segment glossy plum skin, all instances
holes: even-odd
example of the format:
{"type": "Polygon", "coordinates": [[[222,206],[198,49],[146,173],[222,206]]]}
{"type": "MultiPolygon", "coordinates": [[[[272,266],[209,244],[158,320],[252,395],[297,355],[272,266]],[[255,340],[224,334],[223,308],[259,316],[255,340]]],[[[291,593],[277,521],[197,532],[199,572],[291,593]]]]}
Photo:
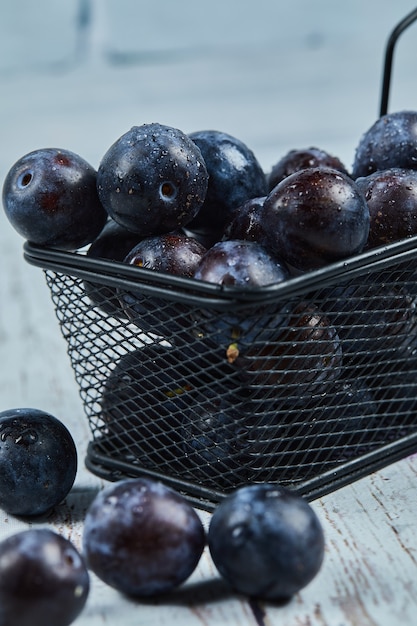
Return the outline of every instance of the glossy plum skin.
{"type": "MultiPolygon", "coordinates": [[[[183,277],[192,277],[200,261],[206,252],[206,248],[195,239],[181,233],[168,233],[145,238],[134,247],[127,255],[124,260],[126,264],[135,267],[148,269],[183,277]]],[[[148,330],[164,335],[168,333],[177,333],[182,331],[183,318],[188,310],[180,303],[172,302],[142,293],[140,290],[129,292],[119,290],[119,300],[124,314],[134,323],[144,330],[148,330]]]]}
{"type": "Polygon", "coordinates": [[[96,170],[78,155],[70,151],[53,148],[34,150],[19,159],[8,172],[3,187],[3,203],[5,214],[17,232],[32,243],[67,250],[75,250],[92,242],[106,223],[107,214],[99,200],[96,187],[96,170]]]}
{"type": "Polygon", "coordinates": [[[233,210],[253,197],[266,195],[266,177],[252,150],[240,140],[224,132],[212,130],[201,130],[189,134],[190,138],[200,149],[206,165],[209,176],[207,194],[203,205],[197,215],[190,223],[190,229],[198,229],[221,230],[233,210]]]}
{"type": "Polygon", "coordinates": [[[47,512],[62,501],[70,491],[75,479],[77,468],[77,452],[72,436],[62,422],[53,416],[40,410],[22,408],[6,410],[0,413],[0,507],[10,514],[22,516],[37,516],[47,512]]]}
{"type": "Polygon", "coordinates": [[[210,524],[208,534],[208,545],[213,560],[221,575],[240,593],[260,599],[273,600],[286,600],[310,583],[320,570],[324,556],[324,533],[319,519],[307,501],[286,489],[274,484],[264,483],[240,488],[222,500],[214,512],[210,524]]]}
{"type": "Polygon", "coordinates": [[[97,182],[99,196],[110,217],[129,230],[144,236],[173,231],[187,224],[198,212],[206,196],[208,180],[207,170],[199,148],[180,130],[156,123],[133,127],[113,143],[103,157],[98,169],[97,182]]]}
{"type": "Polygon", "coordinates": [[[257,242],[237,240],[227,240],[219,242],[210,248],[201,259],[194,273],[194,278],[221,285],[248,287],[258,287],[281,282],[288,277],[288,272],[284,264],[272,256],[257,242]]]}
{"type": "Polygon", "coordinates": [[[315,147],[311,147],[304,149],[295,149],[291,150],[278,161],[272,168],[268,176],[268,190],[270,191],[282,180],[288,176],[300,170],[315,167],[323,166],[332,168],[342,172],[347,175],[347,169],[338,157],[334,156],[323,150],[315,147]]]}
{"type": "Polygon", "coordinates": [[[337,330],[326,315],[313,303],[300,302],[290,313],[287,327],[272,327],[268,335],[261,335],[255,341],[246,343],[245,340],[239,344],[239,353],[233,363],[238,370],[240,378],[249,386],[262,385],[263,390],[272,389],[276,396],[285,398],[297,393],[299,403],[305,402],[303,396],[309,396],[314,393],[324,393],[340,377],[343,357],[341,342],[337,330]]]}
{"type": "Polygon", "coordinates": [[[193,572],[197,566],[206,543],[206,536],[202,522],[195,511],[180,494],[159,482],[144,478],[122,480],[106,488],[97,495],[87,512],[84,525],[83,546],[89,568],[108,585],[132,597],[148,597],[170,592],[184,582],[193,572]]]}
{"type": "Polygon", "coordinates": [[[368,249],[382,245],[386,245],[417,234],[417,170],[391,168],[386,170],[381,170],[364,177],[356,178],[356,184],[364,194],[370,211],[370,227],[367,244],[368,249]]]}
{"type": "Polygon", "coordinates": [[[83,559],[73,544],[62,536],[47,528],[33,528],[11,535],[0,543],[0,626],[31,626],[46,624],[53,626],[69,626],[83,610],[89,594],[90,586],[89,574],[83,559]]]}
{"type": "Polygon", "coordinates": [[[131,251],[125,257],[124,262],[131,265],[168,273],[179,276],[188,277],[192,277],[201,259],[206,252],[206,248],[199,242],[195,239],[180,233],[170,233],[146,238],[133,247],[131,251]]]}
{"type": "Polygon", "coordinates": [[[340,172],[331,168],[320,167],[301,170],[287,177],[273,188],[265,200],[262,213],[264,230],[269,234],[267,249],[273,254],[280,255],[283,260],[293,267],[301,271],[313,270],[361,252],[366,244],[369,231],[370,216],[365,197],[352,179],[340,172]]]}
{"type": "MultiPolygon", "coordinates": [[[[193,278],[221,285],[248,288],[261,287],[282,282],[288,278],[289,274],[285,264],[273,257],[259,244],[253,241],[227,240],[218,243],[211,247],[202,258],[194,274],[193,278]]],[[[259,329],[265,324],[274,328],[279,328],[288,318],[288,307],[286,303],[272,313],[266,311],[264,319],[260,312],[256,319],[244,310],[228,311],[214,317],[210,312],[202,309],[196,313],[194,321],[199,333],[203,336],[210,337],[213,342],[221,346],[226,352],[227,359],[232,362],[234,358],[236,342],[243,341],[250,342],[255,337],[259,335],[259,329]]]]}
{"type": "Polygon", "coordinates": [[[224,239],[251,241],[264,245],[267,238],[267,235],[263,228],[262,221],[262,212],[263,206],[266,196],[250,199],[237,208],[232,214],[230,220],[226,225],[224,231],[224,239]]]}
{"type": "Polygon", "coordinates": [[[394,168],[417,169],[417,143],[416,139],[417,127],[417,111],[404,110],[386,114],[377,119],[374,123],[362,136],[356,149],[352,171],[353,179],[369,175],[376,171],[394,168]]]}

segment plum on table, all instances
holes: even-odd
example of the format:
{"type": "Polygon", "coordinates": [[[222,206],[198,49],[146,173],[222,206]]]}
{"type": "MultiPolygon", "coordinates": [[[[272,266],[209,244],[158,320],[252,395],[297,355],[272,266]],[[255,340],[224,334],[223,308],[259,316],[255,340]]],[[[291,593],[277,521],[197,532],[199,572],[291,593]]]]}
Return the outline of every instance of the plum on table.
{"type": "Polygon", "coordinates": [[[68,626],[74,622],[85,606],[90,591],[90,577],[83,558],[70,540],[47,528],[31,528],[12,535],[0,542],[0,626],[32,626],[46,624],[53,626],[68,626]]]}
{"type": "Polygon", "coordinates": [[[8,409],[0,413],[0,507],[10,514],[22,516],[38,516],[49,511],[66,497],[73,485],[77,470],[77,451],[73,438],[64,424],[54,416],[41,410],[30,408],[8,409]]]}
{"type": "Polygon", "coordinates": [[[208,533],[208,545],[213,561],[222,577],[238,592],[255,598],[267,600],[286,600],[309,584],[320,570],[324,557],[324,533],[319,519],[310,504],[298,495],[276,484],[264,483],[239,488],[224,498],[217,507],[212,516],[208,533]]]}
{"type": "Polygon", "coordinates": [[[174,490],[157,481],[143,478],[121,480],[99,492],[87,512],[84,526],[83,545],[88,567],[105,583],[130,596],[137,597],[150,597],[169,592],[183,583],[193,572],[197,566],[206,543],[206,534],[200,518],[186,499],[174,490]]]}

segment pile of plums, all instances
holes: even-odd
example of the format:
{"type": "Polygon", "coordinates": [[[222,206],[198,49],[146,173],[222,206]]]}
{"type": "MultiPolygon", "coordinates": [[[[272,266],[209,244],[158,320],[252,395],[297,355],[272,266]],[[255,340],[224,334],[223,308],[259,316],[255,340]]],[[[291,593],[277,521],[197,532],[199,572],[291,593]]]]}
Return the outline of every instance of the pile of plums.
{"type": "MultiPolygon", "coordinates": [[[[264,288],[280,285],[354,256],[417,235],[417,111],[402,111],[381,116],[359,141],[351,173],[338,158],[314,147],[289,151],[266,174],[251,150],[241,141],[225,133],[211,130],[188,133],[157,123],[135,126],[115,141],[103,157],[97,171],[77,155],[65,150],[41,149],[23,156],[9,171],[2,190],[5,213],[16,230],[31,243],[72,252],[82,251],[87,257],[153,271],[217,286],[230,295],[230,306],[217,311],[203,304],[188,306],[181,298],[137,289],[128,290],[86,278],[82,286],[98,312],[134,326],[149,339],[145,347],[130,351],[116,362],[102,388],[100,403],[105,432],[144,464],[157,469],[163,458],[199,470],[218,481],[228,469],[242,482],[255,476],[266,455],[276,467],[285,440],[292,464],[312,465],[311,456],[297,457],[297,451],[313,444],[323,450],[323,458],[338,460],[370,449],[365,432],[378,433],[378,445],[386,441],[381,414],[394,411],[395,398],[390,392],[390,382],[400,363],[408,365],[415,348],[415,294],[406,288],[400,272],[396,283],[385,274],[368,272],[355,281],[323,283],[323,289],[278,301],[263,300],[264,288]],[[248,304],[237,306],[232,289],[260,294],[248,304]]],[[[414,408],[416,395],[412,376],[404,413],[414,408]]]]}

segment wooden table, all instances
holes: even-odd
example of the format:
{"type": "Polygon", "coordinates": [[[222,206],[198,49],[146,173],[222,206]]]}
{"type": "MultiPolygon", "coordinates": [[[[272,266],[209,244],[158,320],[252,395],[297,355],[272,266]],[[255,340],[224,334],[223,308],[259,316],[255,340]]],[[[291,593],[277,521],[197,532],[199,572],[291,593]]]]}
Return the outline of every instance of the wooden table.
{"type": "MultiPolygon", "coordinates": [[[[133,125],[156,120],[189,131],[212,127],[242,138],[254,151],[267,171],[288,149],[316,145],[338,155],[350,167],[359,137],[376,119],[383,47],[390,28],[414,7],[414,2],[353,2],[342,5],[320,0],[313,7],[307,0],[291,4],[283,12],[275,6],[276,39],[263,38],[260,30],[254,39],[234,41],[233,50],[218,43],[210,49],[210,36],[205,39],[206,48],[184,51],[176,56],[145,57],[133,36],[124,44],[137,45],[136,55],[123,65],[120,55],[106,55],[106,51],[123,49],[120,27],[113,40],[102,24],[105,11],[110,22],[116,10],[115,2],[94,3],[101,21],[97,26],[93,19],[83,33],[85,48],[60,69],[45,67],[29,49],[8,72],[4,39],[0,43],[3,63],[0,69],[0,180],[17,158],[38,147],[56,146],[75,150],[96,167],[110,144],[133,125]],[[377,9],[380,19],[376,25],[371,13],[377,9]]],[[[92,588],[86,608],[76,622],[77,626],[95,626],[118,623],[122,626],[181,624],[191,626],[239,625],[332,626],[415,626],[417,610],[417,541],[416,537],[417,457],[413,455],[311,503],[323,523],[326,540],[325,562],[317,578],[285,606],[250,602],[232,592],[220,579],[206,550],[195,573],[186,584],[169,597],[141,603],[128,600],[92,576],[92,588]]],[[[32,524],[52,527],[81,547],[84,511],[104,482],[87,471],[83,464],[90,433],[41,270],[27,265],[22,256],[22,241],[0,212],[0,410],[28,406],[48,410],[69,426],[79,450],[80,465],[74,489],[53,514],[32,524]]],[[[415,100],[415,32],[402,44],[392,108],[412,107],[415,100]]],[[[0,512],[0,540],[29,524],[0,512]]],[[[200,511],[204,525],[208,525],[210,514],[200,511]]],[[[140,3],[130,5],[132,17],[140,3]]],[[[239,3],[239,11],[250,4],[239,3]]]]}

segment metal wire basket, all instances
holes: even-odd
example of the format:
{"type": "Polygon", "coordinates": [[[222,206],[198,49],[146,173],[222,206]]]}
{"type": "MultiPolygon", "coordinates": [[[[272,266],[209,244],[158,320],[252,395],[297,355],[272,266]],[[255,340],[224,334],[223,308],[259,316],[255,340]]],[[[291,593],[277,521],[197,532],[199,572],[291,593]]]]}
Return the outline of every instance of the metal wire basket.
{"type": "Polygon", "coordinates": [[[275,285],[250,291],[219,287],[190,279],[174,278],[137,268],[25,244],[25,257],[30,263],[43,267],[92,433],[86,464],[94,472],[110,480],[145,474],[163,479],[208,509],[226,493],[244,483],[256,481],[277,481],[314,498],[417,449],[417,318],[416,314],[417,276],[417,238],[411,238],[275,285]],[[114,290],[136,297],[136,316],[110,315],[104,310],[114,290]],[[90,286],[96,288],[93,304],[90,286]]]}
{"type": "MultiPolygon", "coordinates": [[[[27,262],[43,268],[91,430],[86,466],[94,473],[110,480],[141,475],[159,478],[185,494],[196,505],[211,511],[225,494],[247,482],[274,481],[295,489],[311,500],[417,450],[417,236],[271,286],[249,290],[219,286],[111,262],[25,243],[24,252],[27,262]],[[121,296],[127,304],[129,315],[119,305],[121,296]]],[[[381,111],[387,106],[393,41],[417,16],[417,10],[396,28],[387,48],[381,111]]]]}

